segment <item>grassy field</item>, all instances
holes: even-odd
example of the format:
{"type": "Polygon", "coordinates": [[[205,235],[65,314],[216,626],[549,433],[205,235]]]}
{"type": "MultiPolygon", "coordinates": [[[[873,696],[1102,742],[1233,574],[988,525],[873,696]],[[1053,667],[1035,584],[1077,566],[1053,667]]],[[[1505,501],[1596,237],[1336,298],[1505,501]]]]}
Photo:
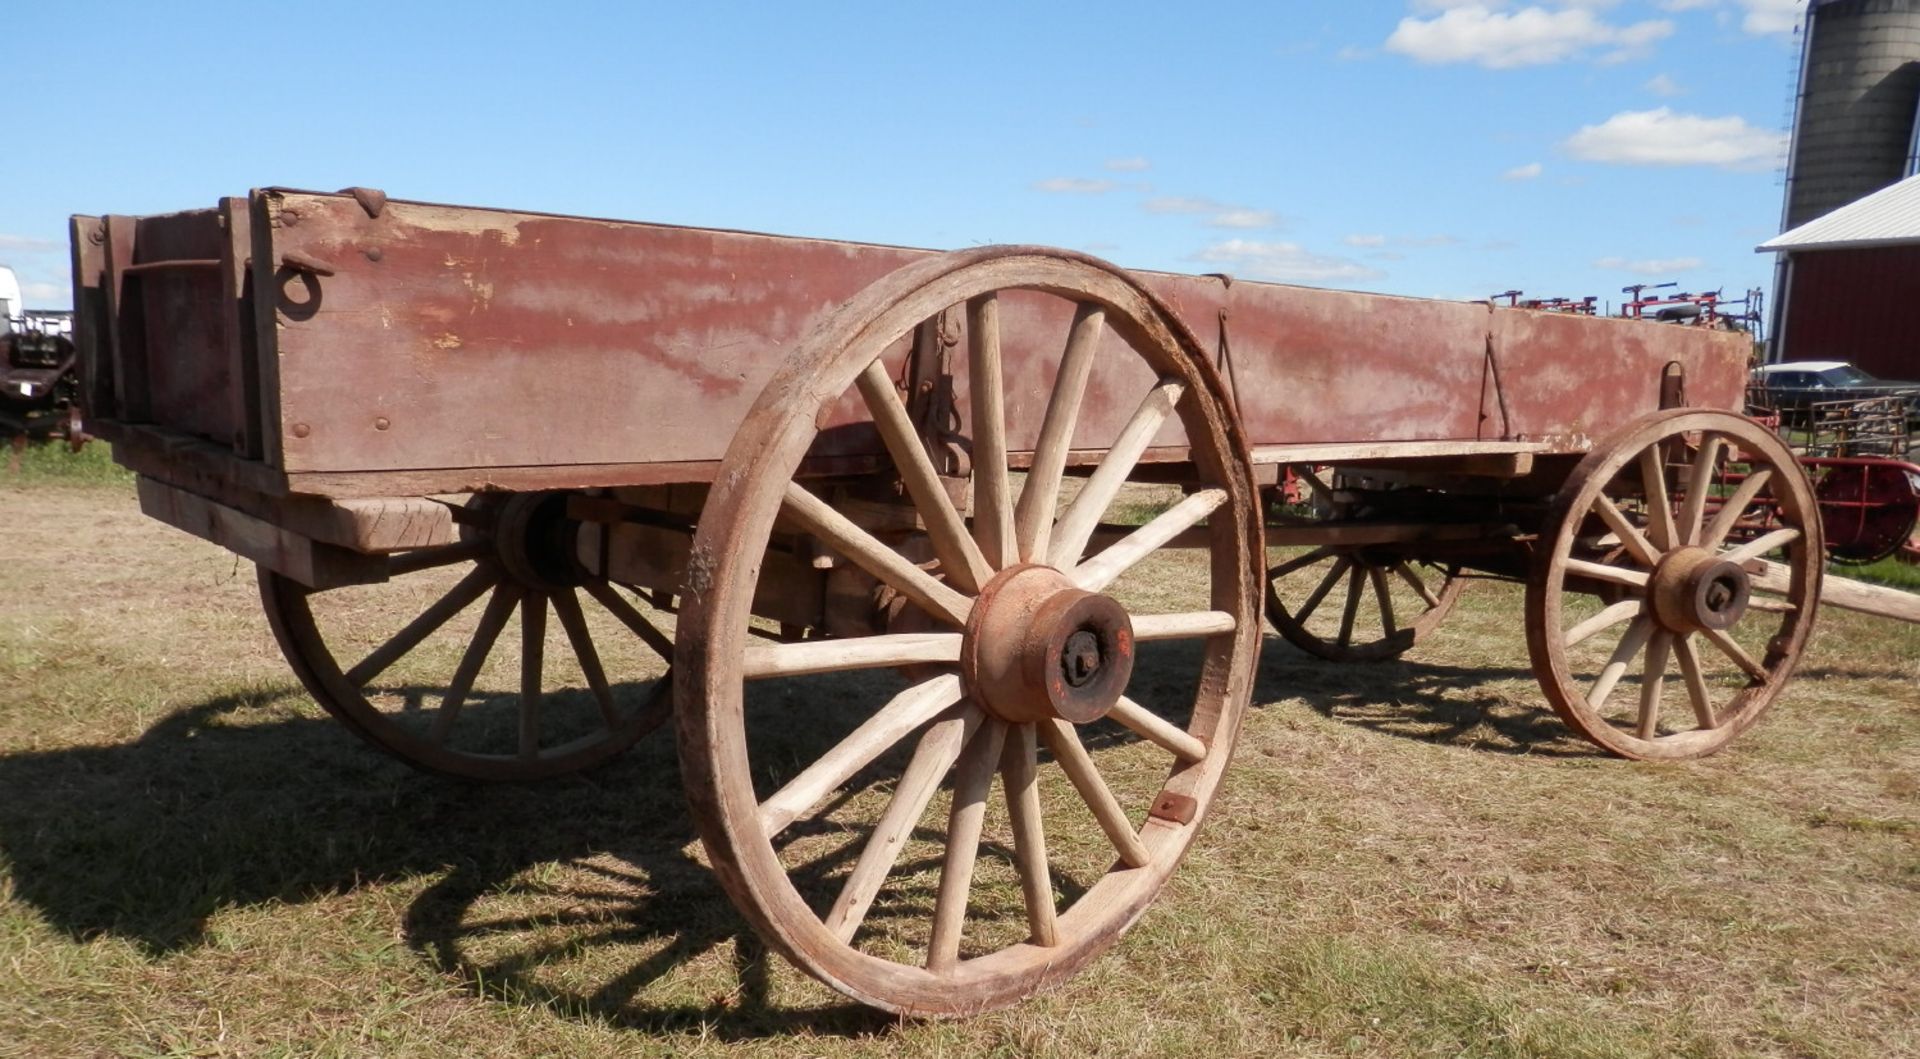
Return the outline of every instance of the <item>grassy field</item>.
{"type": "Polygon", "coordinates": [[[43,464],[40,453],[0,483],[0,1056],[1060,1055],[1920,1056],[1920,630],[1829,610],[1799,679],[1766,721],[1718,758],[1669,767],[1599,758],[1539,706],[1511,585],[1477,585],[1439,635],[1400,661],[1365,667],[1320,664],[1270,636],[1228,786],[1195,850],[1158,902],[1115,951],[1062,989],[993,1015],[945,1023],[898,1022],[854,1007],[762,950],[701,866],[678,789],[671,739],[658,734],[596,774],[535,787],[473,787],[417,773],[365,748],[321,713],[288,673],[261,618],[250,569],[230,555],[142,518],[111,464],[43,464]]]}

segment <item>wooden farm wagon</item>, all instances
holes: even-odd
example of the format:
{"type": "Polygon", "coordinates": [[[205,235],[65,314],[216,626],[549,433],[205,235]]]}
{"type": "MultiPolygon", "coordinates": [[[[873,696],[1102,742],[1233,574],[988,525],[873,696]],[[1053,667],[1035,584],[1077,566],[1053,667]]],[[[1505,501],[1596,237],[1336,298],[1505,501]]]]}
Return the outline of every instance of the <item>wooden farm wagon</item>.
{"type": "Polygon", "coordinates": [[[291,665],[322,706],[369,742],[420,767],[466,778],[528,780],[590,768],[674,716],[691,811],[721,885],[769,942],[808,972],[859,1000],[897,1013],[950,1014],[1001,1006],[1072,975],[1145,911],[1191,843],[1215,796],[1257,679],[1262,610],[1289,642],[1339,663],[1395,656],[1438,625],[1470,576],[1526,580],[1526,639],[1547,700],[1573,728],[1619,756],[1666,759],[1711,753],[1754,722],[1780,692],[1808,638],[1821,574],[1819,529],[1805,476],[1774,436],[1741,416],[1748,343],[1733,333],[1121,269],[1059,249],[992,247],[954,253],[405,202],[366,188],[331,194],[272,189],[171,216],[74,218],[71,237],[88,424],[138,476],[144,511],[256,562],[266,616],[291,665]]]}

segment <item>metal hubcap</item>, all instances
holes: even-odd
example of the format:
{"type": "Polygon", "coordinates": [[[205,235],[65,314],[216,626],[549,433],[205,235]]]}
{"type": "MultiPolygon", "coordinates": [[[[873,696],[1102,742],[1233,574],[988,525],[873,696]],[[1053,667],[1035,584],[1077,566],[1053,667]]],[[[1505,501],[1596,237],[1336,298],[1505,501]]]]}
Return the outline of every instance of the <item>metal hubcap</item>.
{"type": "Polygon", "coordinates": [[[1055,568],[1037,565],[1008,567],[989,582],[974,604],[962,642],[961,673],[971,698],[998,718],[1016,724],[1058,719],[1085,725],[1109,712],[1127,685],[1133,662],[1133,629],[1126,610],[1109,597],[1080,590],[1055,568]]]}

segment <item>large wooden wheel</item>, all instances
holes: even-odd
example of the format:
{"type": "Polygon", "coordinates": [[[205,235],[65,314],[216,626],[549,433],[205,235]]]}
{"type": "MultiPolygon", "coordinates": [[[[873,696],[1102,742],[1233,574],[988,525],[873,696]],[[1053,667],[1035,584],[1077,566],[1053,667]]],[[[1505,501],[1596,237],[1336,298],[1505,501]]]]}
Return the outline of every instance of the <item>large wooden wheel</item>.
{"type": "Polygon", "coordinates": [[[673,646],[629,595],[581,568],[574,558],[574,524],[565,517],[565,493],[485,498],[464,515],[467,536],[457,543],[403,552],[390,557],[390,582],[316,591],[262,567],[258,575],[264,609],[284,655],[316,701],[367,742],[422,769],[475,780],[538,780],[600,765],[664,722],[672,706],[664,671],[673,646]],[[636,684],[612,684],[608,670],[640,678],[636,684]]]}
{"type": "Polygon", "coordinates": [[[1086,257],[1043,249],[989,248],[920,261],[871,286],[814,330],[763,393],[729,450],[695,533],[675,664],[683,766],[693,812],[721,883],[770,943],[811,974],[860,1001],[898,1014],[932,1015],[990,1010],[1067,978],[1143,914],[1191,843],[1220,782],[1249,693],[1258,644],[1259,511],[1245,450],[1218,381],[1190,335],[1125,274],[1086,257]],[[746,633],[759,570],[776,523],[802,531],[912,602],[921,631],[749,647],[746,633]],[[832,409],[853,407],[875,424],[926,534],[896,548],[837,512],[795,471],[832,409]],[[971,518],[955,502],[897,393],[884,353],[926,321],[963,306],[967,322],[955,414],[971,450],[971,518]],[[1155,443],[1186,447],[1195,479],[1185,496],[1128,531],[1100,526],[1143,517],[1129,480],[1155,443]],[[1088,437],[1087,419],[1132,410],[1115,436],[1088,437]],[[1090,449],[1105,449],[1089,478],[1062,478],[1090,449]],[[1202,549],[1173,555],[1166,545],[1184,534],[1202,549]],[[1167,588],[1192,590],[1185,605],[1154,596],[1167,588]],[[998,776],[1005,816],[987,804],[998,776]],[[1033,451],[1023,484],[1008,470],[1033,451]]]}
{"type": "Polygon", "coordinates": [[[1556,711],[1578,732],[1612,753],[1637,760],[1691,758],[1714,752],[1755,722],[1781,692],[1804,648],[1816,609],[1823,559],[1818,512],[1810,485],[1790,451],[1771,433],[1744,417],[1722,412],[1674,409],[1640,419],[1589,453],[1578,465],[1552,507],[1527,591],[1527,632],[1534,669],[1556,711]]]}

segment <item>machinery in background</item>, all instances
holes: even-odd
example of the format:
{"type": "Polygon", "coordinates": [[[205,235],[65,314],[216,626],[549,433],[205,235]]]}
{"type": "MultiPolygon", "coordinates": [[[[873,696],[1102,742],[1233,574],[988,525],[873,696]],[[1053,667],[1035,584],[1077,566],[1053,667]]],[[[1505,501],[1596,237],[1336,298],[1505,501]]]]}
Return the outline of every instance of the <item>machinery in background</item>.
{"type": "Polygon", "coordinates": [[[71,312],[30,310],[24,306],[20,285],[12,270],[0,265],[0,439],[9,439],[16,447],[29,441],[65,437],[77,442],[83,439],[72,426],[78,391],[71,312]]]}

